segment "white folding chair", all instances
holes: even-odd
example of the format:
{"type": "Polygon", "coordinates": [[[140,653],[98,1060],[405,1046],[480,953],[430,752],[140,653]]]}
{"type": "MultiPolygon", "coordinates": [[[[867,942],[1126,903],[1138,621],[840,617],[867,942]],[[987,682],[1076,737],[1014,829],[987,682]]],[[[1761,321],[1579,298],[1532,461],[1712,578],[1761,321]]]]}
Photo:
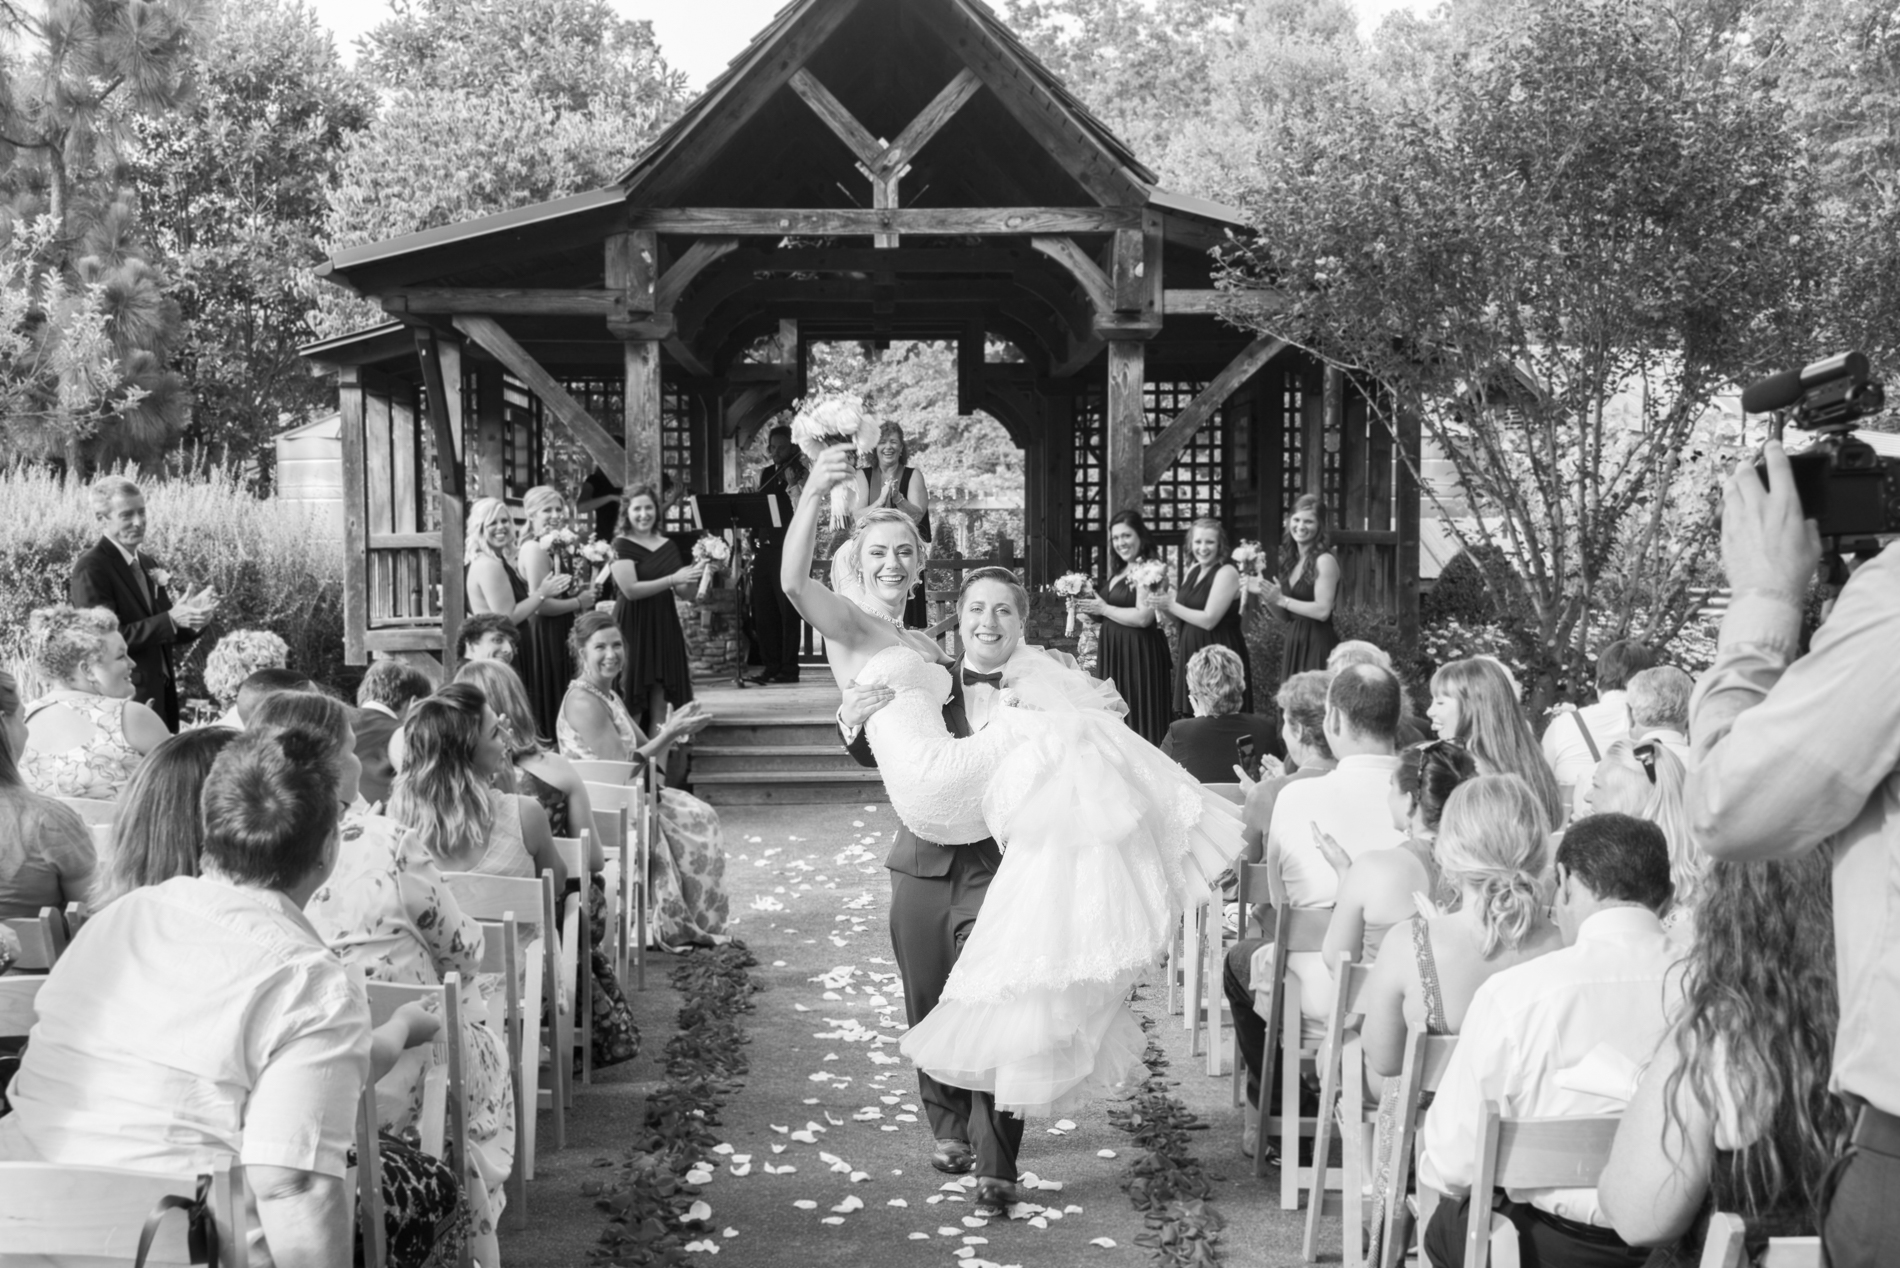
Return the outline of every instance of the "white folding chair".
{"type": "MultiPolygon", "coordinates": [[[[1718,1211],[1711,1215],[1699,1268],[1747,1268],[1748,1262],[1745,1245],[1745,1223],[1740,1215],[1718,1211]]],[[[1821,1238],[1813,1236],[1803,1237],[1771,1238],[1759,1259],[1755,1261],[1756,1268],[1819,1268],[1822,1263],[1821,1238]]]]}
{"type": "Polygon", "coordinates": [[[586,787],[597,818],[604,811],[619,811],[626,815],[625,838],[632,862],[627,867],[627,854],[623,853],[622,860],[629,900],[625,921],[631,926],[627,940],[629,955],[633,962],[637,989],[644,989],[648,910],[650,905],[650,852],[658,820],[654,800],[640,784],[607,784],[588,782],[586,787]]]}
{"type": "Polygon", "coordinates": [[[160,1215],[145,1261],[151,1267],[192,1264],[185,1211],[165,1212],[161,1206],[171,1200],[195,1201],[202,1189],[208,1206],[223,1268],[248,1268],[248,1232],[240,1173],[229,1158],[218,1158],[206,1174],[185,1171],[168,1173],[30,1162],[0,1162],[0,1259],[19,1257],[27,1263],[133,1263],[148,1217],[160,1215]]]}
{"type": "Polygon", "coordinates": [[[88,824],[95,852],[95,867],[105,864],[112,856],[114,849],[116,828],[112,821],[88,824]]]}
{"type": "Polygon", "coordinates": [[[119,807],[116,801],[100,799],[67,797],[59,797],[59,801],[79,814],[81,819],[90,826],[104,826],[109,827],[114,823],[119,807]]]}
{"type": "MultiPolygon", "coordinates": [[[[1386,1162],[1389,1185],[1386,1195],[1379,1247],[1370,1248],[1380,1268],[1396,1268],[1405,1258],[1406,1248],[1398,1227],[1400,1211],[1404,1208],[1416,1140],[1420,1101],[1425,1093],[1436,1091],[1457,1044],[1456,1036],[1432,1036],[1416,1024],[1409,1028],[1402,1062],[1390,1146],[1386,1162]]],[[[1421,1235],[1429,1222],[1435,1199],[1430,1189],[1420,1185],[1418,1229],[1421,1235]]]]}
{"type": "Polygon", "coordinates": [[[635,880],[630,862],[628,815],[625,805],[607,808],[595,807],[593,811],[593,832],[601,844],[604,863],[602,876],[606,894],[607,933],[605,938],[617,980],[625,987],[632,950],[632,898],[636,889],[644,894],[644,884],[635,880]]]}
{"type": "Polygon", "coordinates": [[[569,762],[587,783],[628,784],[636,766],[635,762],[589,759],[570,759],[569,762]]]}
{"type": "Polygon", "coordinates": [[[48,979],[45,975],[10,975],[0,976],[0,1038],[23,1038],[29,1034],[36,1020],[36,997],[48,979]]]}
{"type": "MultiPolygon", "coordinates": [[[[1502,1117],[1497,1101],[1486,1101],[1480,1133],[1480,1155],[1471,1193],[1490,1194],[1497,1186],[1508,1189],[1595,1188],[1609,1158],[1620,1115],[1517,1119],[1502,1117]]],[[[1492,1211],[1489,1202],[1472,1201],[1466,1230],[1464,1268],[1486,1268],[1494,1251],[1513,1268],[1519,1263],[1516,1227],[1506,1216],[1492,1211]]]]}
{"type": "Polygon", "coordinates": [[[527,1223],[526,1179],[532,1178],[532,1135],[530,1127],[536,1116],[529,1107],[536,1095],[532,1084],[533,1073],[524,1068],[522,1044],[526,1033],[520,984],[521,952],[518,922],[513,912],[506,913],[499,921],[477,921],[484,935],[484,951],[479,973],[500,975],[504,985],[503,1025],[510,1070],[515,1081],[516,1162],[505,1182],[508,1216],[513,1228],[525,1228],[527,1223]]]}
{"type": "MultiPolygon", "coordinates": [[[[442,1030],[434,1045],[437,1054],[424,1078],[422,1109],[416,1126],[423,1151],[445,1163],[461,1183],[465,1174],[466,1094],[462,1066],[461,976],[451,971],[438,986],[365,982],[372,1027],[386,1023],[402,1005],[435,1000],[442,1030]]],[[[387,1268],[387,1251],[381,1181],[381,1163],[375,1084],[367,1083],[359,1106],[358,1127],[358,1219],[363,1239],[365,1268],[387,1268]]]]}
{"type": "MultiPolygon", "coordinates": [[[[1342,1195],[1342,1262],[1345,1268],[1360,1268],[1361,1204],[1364,1148],[1363,1057],[1356,1032],[1347,1032],[1347,1019],[1363,1011],[1359,1000],[1371,971],[1346,955],[1334,967],[1335,990],[1320,1056],[1321,1084],[1312,1166],[1299,1168],[1296,1185],[1309,1188],[1309,1203],[1301,1256],[1308,1263],[1317,1262],[1319,1226],[1326,1191],[1333,1186],[1333,1173],[1329,1167],[1331,1138],[1336,1109],[1342,1149],[1337,1183],[1342,1195]]],[[[1283,1156],[1282,1168],[1291,1165],[1283,1156]]]]}
{"type": "Polygon", "coordinates": [[[0,922],[15,934],[21,946],[21,958],[12,966],[16,971],[49,972],[67,946],[67,927],[63,914],[57,909],[49,906],[41,908],[37,916],[10,918],[0,922]]]}
{"type": "Polygon", "coordinates": [[[582,1053],[582,1081],[591,1083],[592,993],[590,988],[591,932],[587,896],[592,876],[587,866],[592,829],[583,829],[579,837],[553,837],[553,843],[569,878],[579,880],[580,893],[567,895],[561,902],[560,974],[570,1006],[564,1016],[562,1051],[567,1060],[569,1076],[564,1087],[567,1105],[572,1108],[574,1091],[571,1069],[572,1054],[577,1047],[582,1053]]]}

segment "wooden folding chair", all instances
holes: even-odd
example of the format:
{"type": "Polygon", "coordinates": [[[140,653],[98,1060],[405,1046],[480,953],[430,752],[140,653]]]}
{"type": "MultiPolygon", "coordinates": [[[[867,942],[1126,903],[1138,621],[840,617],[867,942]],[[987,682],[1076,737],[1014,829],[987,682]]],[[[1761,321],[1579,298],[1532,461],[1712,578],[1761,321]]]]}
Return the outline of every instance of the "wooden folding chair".
{"type": "MultiPolygon", "coordinates": [[[[1372,1248],[1380,1268],[1398,1268],[1405,1255],[1405,1244],[1398,1230],[1416,1144],[1420,1101],[1426,1093],[1436,1091],[1456,1045],[1456,1036],[1430,1036],[1421,1025],[1409,1027],[1401,1067],[1387,1167],[1389,1183],[1382,1221],[1380,1246],[1372,1248]]],[[[1426,1189],[1422,1188],[1418,1226],[1421,1234],[1430,1217],[1426,1189]]]]}
{"type": "Polygon", "coordinates": [[[64,917],[69,941],[77,935],[90,918],[91,913],[86,904],[77,900],[68,903],[64,912],[64,917]]]}
{"type": "Polygon", "coordinates": [[[36,997],[49,978],[44,975],[9,975],[0,976],[0,1038],[23,1038],[29,1034],[37,1018],[36,997]]]}
{"type": "MultiPolygon", "coordinates": [[[[1328,1015],[1320,1061],[1321,1085],[1312,1166],[1298,1169],[1312,1177],[1301,1257],[1308,1263],[1316,1262],[1320,1221],[1326,1190],[1332,1186],[1328,1165],[1336,1108],[1342,1145],[1339,1184],[1342,1196],[1342,1261],[1346,1268],[1359,1268],[1364,1145],[1363,1058],[1356,1031],[1347,1032],[1347,1019],[1362,1012],[1361,999],[1371,969],[1346,954],[1334,966],[1335,993],[1328,1015]],[[1343,1086],[1352,1096],[1341,1094],[1343,1086]]],[[[1282,1171],[1291,1164],[1283,1155],[1282,1171]]]]}
{"type": "MultiPolygon", "coordinates": [[[[1716,1212],[1711,1215],[1699,1268],[1748,1268],[1745,1246],[1745,1224],[1741,1216],[1725,1212],[1716,1212]]],[[[1819,1268],[1823,1261],[1821,1238],[1811,1237],[1771,1238],[1756,1264],[1756,1268],[1819,1268]]]]}
{"type": "Polygon", "coordinates": [[[1182,914],[1182,955],[1189,970],[1183,993],[1183,1009],[1190,1034],[1190,1055],[1200,1055],[1205,1038],[1206,1074],[1217,1078],[1221,1073],[1221,1031],[1226,999],[1221,980],[1225,951],[1225,896],[1213,877],[1207,877],[1208,899],[1182,914]]]}
{"type": "Polygon", "coordinates": [[[8,918],[0,923],[11,929],[21,943],[22,955],[13,967],[15,971],[49,972],[68,944],[66,920],[57,908],[43,906],[36,917],[8,918]]]}
{"type": "Polygon", "coordinates": [[[534,1075],[524,1064],[523,1042],[527,1035],[519,975],[522,964],[518,922],[513,912],[508,912],[498,921],[478,921],[484,935],[484,951],[479,973],[500,975],[504,985],[503,1025],[510,1070],[515,1081],[516,1161],[504,1183],[511,1226],[519,1230],[527,1225],[526,1180],[532,1178],[532,1156],[534,1111],[528,1107],[536,1102],[534,1075]]]}
{"type": "Polygon", "coordinates": [[[80,818],[90,826],[101,826],[110,827],[115,821],[119,806],[116,801],[100,799],[67,797],[59,797],[59,801],[79,814],[80,818]]]}
{"type": "Polygon", "coordinates": [[[1473,1184],[1464,1255],[1465,1268],[1485,1268],[1495,1247],[1503,1251],[1500,1261],[1507,1257],[1512,1268],[1518,1263],[1516,1227],[1506,1216],[1492,1212],[1488,1196],[1498,1187],[1510,1189],[1594,1188],[1609,1159],[1620,1115],[1512,1119],[1503,1117],[1496,1101],[1485,1102],[1479,1161],[1473,1184]]]}
{"type": "Polygon", "coordinates": [[[89,824],[88,829],[91,835],[95,853],[95,867],[96,871],[111,859],[115,849],[116,827],[112,822],[89,824]]]}
{"type": "Polygon", "coordinates": [[[597,818],[602,811],[620,811],[626,815],[625,846],[622,857],[623,871],[628,877],[629,907],[626,919],[631,927],[627,940],[636,980],[636,989],[644,990],[645,978],[648,910],[650,906],[650,853],[657,826],[657,799],[649,796],[643,784],[604,784],[588,782],[586,787],[597,818]]]}
{"type": "Polygon", "coordinates": [[[607,941],[616,977],[624,989],[633,952],[632,905],[635,893],[644,898],[644,877],[636,878],[631,863],[628,810],[625,805],[610,807],[595,807],[593,811],[593,831],[602,844],[603,878],[607,901],[607,941]]]}
{"type": "Polygon", "coordinates": [[[629,761],[622,761],[570,758],[569,762],[585,782],[625,785],[630,782],[636,763],[629,761]]]}
{"type": "Polygon", "coordinates": [[[159,1215],[145,1262],[153,1267],[192,1264],[184,1210],[165,1212],[160,1205],[170,1199],[195,1200],[202,1186],[205,1190],[222,1268],[248,1268],[248,1225],[242,1193],[243,1178],[230,1159],[220,1157],[205,1174],[183,1171],[174,1173],[29,1162],[0,1162],[0,1244],[6,1258],[17,1256],[29,1262],[133,1263],[148,1217],[159,1215]]]}
{"type": "Polygon", "coordinates": [[[569,877],[579,880],[580,893],[567,895],[562,901],[560,959],[562,980],[571,1006],[565,1015],[563,1050],[568,1059],[569,1078],[564,1088],[567,1106],[572,1107],[574,1092],[570,1058],[577,1047],[582,1054],[582,1081],[591,1084],[592,999],[591,982],[591,926],[587,897],[592,875],[587,866],[592,829],[583,829],[579,837],[556,837],[552,840],[569,877]]]}
{"type": "MultiPolygon", "coordinates": [[[[422,1150],[446,1164],[461,1183],[466,1174],[464,1159],[467,1104],[462,1062],[461,976],[451,971],[437,987],[366,981],[372,1028],[386,1023],[403,1005],[435,999],[442,1030],[434,1045],[437,1054],[424,1078],[422,1109],[417,1124],[422,1150]]],[[[366,1083],[359,1107],[358,1134],[358,1218],[363,1238],[365,1268],[387,1268],[387,1252],[381,1180],[381,1163],[375,1083],[366,1083]]]]}
{"type": "Polygon", "coordinates": [[[478,920],[502,920],[524,911],[534,914],[538,932],[519,949],[521,1007],[518,1014],[520,1065],[523,1086],[518,1096],[525,1117],[517,1141],[517,1153],[523,1159],[525,1179],[532,1180],[538,1129],[536,1111],[547,1108],[553,1116],[555,1150],[565,1149],[565,1109],[560,1054],[553,1027],[547,1036],[552,1070],[545,1088],[539,1080],[543,1009],[557,1009],[558,963],[549,945],[556,925],[551,871],[544,871],[539,880],[468,873],[445,873],[444,878],[463,912],[478,920]]]}

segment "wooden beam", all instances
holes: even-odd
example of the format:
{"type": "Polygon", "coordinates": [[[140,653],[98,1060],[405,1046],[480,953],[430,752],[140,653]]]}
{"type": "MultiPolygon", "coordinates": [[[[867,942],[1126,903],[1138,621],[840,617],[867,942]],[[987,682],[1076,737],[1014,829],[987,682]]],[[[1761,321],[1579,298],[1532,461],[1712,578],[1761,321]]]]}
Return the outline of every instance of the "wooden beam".
{"type": "Polygon", "coordinates": [[[737,249],[739,244],[735,237],[702,238],[691,245],[665,272],[658,284],[655,297],[655,312],[673,312],[686,288],[708,267],[737,249]]]}
{"type": "Polygon", "coordinates": [[[624,346],[624,383],[623,410],[626,451],[624,466],[625,489],[647,484],[660,489],[662,466],[661,441],[662,381],[658,342],[643,340],[627,340],[624,346]]]}
{"type": "MultiPolygon", "coordinates": [[[[1401,409],[1397,413],[1395,439],[1399,452],[1396,468],[1395,510],[1396,532],[1396,567],[1399,584],[1398,618],[1401,647],[1408,653],[1416,651],[1420,632],[1420,602],[1419,579],[1421,534],[1420,515],[1421,492],[1417,475],[1421,458],[1421,423],[1418,414],[1401,409]]],[[[1389,394],[1381,404],[1388,417],[1397,405],[1389,394]]]]}
{"type": "MultiPolygon", "coordinates": [[[[882,213],[893,213],[901,207],[899,192],[899,173],[893,172],[888,174],[875,174],[872,179],[873,208],[882,213]]],[[[876,250],[887,250],[897,248],[900,244],[900,235],[895,232],[880,232],[873,235],[873,245],[876,250]]]]}
{"type": "Polygon", "coordinates": [[[1242,384],[1288,347],[1284,340],[1262,335],[1246,348],[1208,384],[1145,449],[1143,464],[1143,481],[1149,485],[1157,484],[1188,442],[1242,384]]]}
{"type": "Polygon", "coordinates": [[[490,360],[476,363],[476,449],[477,495],[481,497],[504,497],[506,493],[504,467],[505,398],[502,366],[490,360]]]}
{"type": "Polygon", "coordinates": [[[1068,236],[1038,235],[1031,238],[1032,248],[1061,266],[1080,286],[1095,317],[1102,318],[1115,311],[1114,298],[1110,280],[1093,258],[1068,236]]]}
{"type": "Polygon", "coordinates": [[[454,318],[454,327],[501,363],[539,397],[551,414],[590,455],[599,467],[610,474],[624,471],[627,465],[627,451],[511,336],[491,317],[463,313],[454,318]]]}
{"type": "Polygon", "coordinates": [[[628,232],[610,235],[605,242],[605,275],[607,291],[623,297],[627,316],[657,312],[656,293],[659,273],[657,236],[652,230],[636,228],[628,232]]]}
{"type": "Polygon", "coordinates": [[[1084,340],[1072,340],[1068,354],[1051,367],[1050,377],[1058,379],[1070,378],[1095,361],[1107,345],[1105,340],[1094,336],[1084,340]]]}
{"type": "Polygon", "coordinates": [[[981,77],[967,67],[956,75],[880,155],[873,168],[886,173],[896,173],[913,160],[916,155],[982,86],[981,77]]]}
{"type": "Polygon", "coordinates": [[[607,290],[552,288],[519,288],[429,287],[393,289],[373,296],[386,312],[396,315],[452,315],[458,313],[483,313],[508,315],[606,317],[625,310],[623,298],[607,290]]]}
{"type": "Polygon", "coordinates": [[[1023,257],[1014,247],[905,247],[883,250],[864,248],[789,248],[771,251],[747,251],[730,265],[756,272],[872,272],[884,268],[900,273],[1010,273],[1022,263],[1023,257]]]}
{"type": "Polygon", "coordinates": [[[866,167],[877,168],[886,147],[866,129],[836,97],[804,67],[800,67],[788,80],[788,85],[866,167]]]}
{"type": "Polygon", "coordinates": [[[882,232],[937,236],[994,236],[1112,232],[1118,229],[1140,227],[1142,212],[1138,206],[1023,207],[864,209],[761,209],[734,207],[631,208],[628,213],[628,227],[675,235],[790,236],[869,236],[882,232]]]}
{"type": "Polygon", "coordinates": [[[344,536],[345,584],[343,597],[345,656],[349,665],[367,664],[368,558],[366,425],[365,392],[362,367],[347,365],[338,368],[338,401],[344,489],[344,536]]]}
{"type": "Polygon", "coordinates": [[[661,341],[666,351],[683,370],[697,378],[711,378],[711,370],[692,347],[676,336],[661,341]]]}
{"type": "Polygon", "coordinates": [[[1139,510],[1143,500],[1143,449],[1147,422],[1144,395],[1144,343],[1118,339],[1108,344],[1106,444],[1104,520],[1124,510],[1139,510]]]}
{"type": "Polygon", "coordinates": [[[1167,316],[1224,316],[1230,312],[1260,311],[1273,312],[1285,311],[1289,303],[1283,292],[1269,288],[1256,288],[1244,290],[1226,290],[1199,288],[1168,288],[1163,291],[1163,309],[1167,316]]]}
{"type": "MultiPolygon", "coordinates": [[[[415,337],[424,383],[425,406],[434,440],[440,490],[440,516],[441,623],[446,636],[461,627],[466,611],[464,566],[466,507],[465,468],[458,454],[443,354],[447,349],[432,331],[418,330],[415,337]]],[[[455,669],[453,644],[443,638],[444,671],[451,676],[455,669]]]]}

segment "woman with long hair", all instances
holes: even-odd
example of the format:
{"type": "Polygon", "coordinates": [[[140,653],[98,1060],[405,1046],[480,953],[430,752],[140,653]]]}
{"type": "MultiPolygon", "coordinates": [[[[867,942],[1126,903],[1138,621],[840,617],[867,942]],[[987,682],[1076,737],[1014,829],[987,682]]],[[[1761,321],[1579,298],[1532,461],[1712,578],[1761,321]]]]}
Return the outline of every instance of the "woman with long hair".
{"type": "Polygon", "coordinates": [[[566,497],[550,485],[531,487],[522,499],[527,528],[518,550],[521,577],[532,592],[551,576],[562,575],[573,578],[573,597],[560,597],[546,602],[532,623],[535,632],[524,649],[520,676],[523,684],[534,683],[529,695],[536,726],[542,735],[552,735],[565,687],[572,676],[566,641],[576,613],[594,608],[595,589],[579,579],[588,573],[588,564],[579,552],[580,540],[573,531],[574,511],[566,497]]]}
{"type": "Polygon", "coordinates": [[[160,884],[176,876],[198,876],[203,837],[200,809],[201,794],[215,759],[240,732],[221,725],[187,730],[161,744],[150,753],[121,796],[102,875],[94,883],[90,906],[97,909],[136,889],[160,884]]]}
{"type": "Polygon", "coordinates": [[[1704,883],[1693,944],[1684,963],[1684,995],[1672,1038],[1663,1042],[1622,1119],[1609,1163],[1599,1181],[1599,1198],[1618,1235],[1631,1245],[1675,1245],[1674,1263],[1695,1264],[1711,1210],[1742,1215],[1751,1262],[1769,1236],[1813,1236],[1828,1174],[1852,1123],[1848,1109],[1828,1090],[1839,1012],[1832,910],[1831,859],[1825,850],[1786,860],[1711,863],[1704,883]]]}
{"type": "Polygon", "coordinates": [[[610,575],[618,596],[613,615],[622,633],[626,651],[620,693],[627,709],[649,731],[664,723],[669,705],[679,707],[693,700],[689,661],[674,596],[691,599],[705,566],[683,558],[678,545],[661,532],[661,496],[652,486],[636,486],[625,491],[621,518],[613,545],[615,556],[610,575]]]}
{"type": "Polygon", "coordinates": [[[1226,531],[1216,518],[1195,519],[1187,533],[1185,564],[1180,588],[1174,595],[1158,594],[1148,597],[1152,606],[1181,622],[1174,673],[1172,708],[1175,716],[1194,716],[1187,683],[1187,666],[1196,651],[1215,643],[1230,648],[1239,656],[1245,671],[1246,686],[1240,712],[1253,713],[1254,690],[1252,665],[1241,625],[1238,603],[1240,579],[1237,567],[1230,561],[1226,531]]]}
{"type": "MultiPolygon", "coordinates": [[[[649,937],[663,950],[725,942],[729,903],[723,882],[725,863],[722,827],[716,810],[682,790],[662,787],[659,801],[660,839],[649,860],[649,937]]],[[[650,738],[636,724],[612,686],[620,674],[624,642],[617,625],[597,612],[577,620],[572,635],[576,677],[564,706],[558,732],[562,755],[573,759],[664,763],[670,746],[705,726],[711,719],[694,703],[674,712],[650,738]]]]}
{"type": "Polygon", "coordinates": [[[478,499],[468,510],[465,545],[466,593],[469,615],[497,614],[508,618],[520,637],[522,674],[531,696],[562,690],[560,683],[541,684],[538,670],[549,658],[542,644],[548,636],[545,624],[548,617],[573,614],[581,599],[571,596],[574,579],[564,573],[550,572],[531,586],[516,565],[518,539],[513,515],[501,498],[478,499]]]}
{"type": "Polygon", "coordinates": [[[1497,973],[1564,946],[1561,932],[1546,915],[1551,824],[1543,801],[1520,776],[1484,773],[1459,782],[1445,801],[1434,849],[1444,885],[1458,893],[1458,906],[1447,915],[1414,916],[1389,930],[1370,973],[1364,995],[1363,1047],[1369,1069],[1385,1081],[1378,1121],[1378,1168],[1370,1207],[1371,1245],[1377,1247],[1389,1178],[1384,1166],[1397,1116],[1396,1090],[1408,1028],[1416,1023],[1435,1035],[1457,1035],[1479,987],[1497,973]]]}
{"type": "Polygon", "coordinates": [[[1589,789],[1580,802],[1580,814],[1623,813],[1654,822],[1662,829],[1670,851],[1673,898],[1662,923],[1678,946],[1686,946],[1693,940],[1695,911],[1701,898],[1709,858],[1694,841],[1685,802],[1687,771],[1679,756],[1661,741],[1634,742],[1626,739],[1612,743],[1597,766],[1589,789]]]}
{"type": "Polygon", "coordinates": [[[454,681],[470,683],[478,688],[503,721],[503,737],[512,766],[512,789],[533,797],[543,808],[554,837],[578,837],[586,829],[591,846],[584,878],[574,878],[588,898],[591,941],[590,958],[593,997],[592,1040],[593,1065],[602,1067],[628,1061],[638,1054],[641,1038],[611,962],[599,947],[607,931],[606,895],[601,873],[604,866],[603,842],[593,835],[592,805],[582,775],[537,732],[525,691],[511,667],[496,661],[468,661],[458,668],[454,681]]]}
{"type": "Polygon", "coordinates": [[[1282,541],[1277,583],[1264,594],[1267,606],[1280,608],[1288,621],[1283,637],[1282,678],[1308,670],[1323,669],[1340,639],[1332,618],[1341,574],[1327,525],[1323,500],[1316,494],[1305,494],[1297,498],[1287,516],[1282,541]]]}
{"type": "Polygon", "coordinates": [[[23,708],[28,739],[14,761],[26,783],[39,792],[53,796],[113,801],[129,781],[145,755],[172,734],[157,712],[135,700],[134,667],[116,615],[107,608],[78,609],[62,604],[34,610],[28,618],[28,632],[35,649],[35,669],[52,688],[23,708]]]}
{"type": "Polygon", "coordinates": [[[15,755],[24,749],[27,737],[23,706],[14,677],[0,670],[0,919],[36,916],[42,907],[64,908],[69,902],[86,899],[95,885],[96,856],[90,830],[72,809],[27,787],[17,768],[15,755]]]}
{"type": "Polygon", "coordinates": [[[1470,752],[1482,774],[1517,774],[1535,791],[1552,825],[1560,828],[1566,817],[1560,787],[1519,705],[1517,687],[1500,662],[1482,655],[1451,662],[1440,667],[1430,682],[1432,701],[1427,714],[1438,738],[1457,740],[1470,752]]]}
{"type": "Polygon", "coordinates": [[[1110,520],[1109,543],[1114,559],[1105,589],[1077,600],[1076,610],[1102,623],[1097,676],[1113,684],[1128,707],[1127,725],[1157,747],[1166,735],[1173,713],[1172,695],[1173,661],[1168,639],[1159,624],[1154,607],[1142,603],[1129,573],[1136,564],[1156,557],[1152,535],[1139,511],[1125,509],[1110,520]]]}
{"type": "MultiPolygon", "coordinates": [[[[928,489],[922,472],[908,465],[908,444],[901,424],[886,421],[880,426],[878,441],[865,469],[857,475],[855,506],[860,509],[889,508],[905,513],[917,526],[922,540],[927,543],[932,539],[928,489]]],[[[922,573],[907,600],[903,617],[905,628],[926,629],[930,625],[924,579],[922,573]]]]}

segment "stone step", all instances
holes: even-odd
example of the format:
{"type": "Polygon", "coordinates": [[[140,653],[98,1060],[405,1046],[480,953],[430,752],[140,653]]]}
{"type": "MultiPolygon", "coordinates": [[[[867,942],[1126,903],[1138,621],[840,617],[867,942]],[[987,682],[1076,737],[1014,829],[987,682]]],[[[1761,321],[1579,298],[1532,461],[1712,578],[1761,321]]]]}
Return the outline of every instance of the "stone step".
{"type": "Polygon", "coordinates": [[[881,803],[889,801],[877,773],[860,768],[849,771],[769,771],[694,773],[693,786],[695,794],[711,805],[881,803]]]}
{"type": "Polygon", "coordinates": [[[837,741],[835,731],[830,745],[711,745],[696,743],[693,749],[693,769],[696,776],[705,773],[787,771],[863,771],[837,741]]]}
{"type": "Polygon", "coordinates": [[[773,747],[794,746],[827,747],[836,749],[840,744],[834,715],[822,714],[802,717],[739,717],[721,716],[702,731],[694,744],[696,748],[709,747],[721,748],[755,746],[773,747]]]}

